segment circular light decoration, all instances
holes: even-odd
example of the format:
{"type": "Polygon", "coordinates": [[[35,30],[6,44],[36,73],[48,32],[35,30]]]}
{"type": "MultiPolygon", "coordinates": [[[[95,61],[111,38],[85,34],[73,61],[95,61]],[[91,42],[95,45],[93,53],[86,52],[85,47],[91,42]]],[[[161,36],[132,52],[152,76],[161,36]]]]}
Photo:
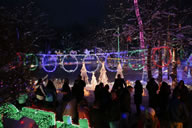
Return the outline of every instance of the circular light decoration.
{"type": "Polygon", "coordinates": [[[152,54],[152,60],[154,64],[155,65],[159,67],[159,68],[166,67],[171,63],[172,57],[171,49],[170,48],[166,46],[162,46],[162,47],[153,48],[152,51],[153,51],[152,54]],[[170,56],[168,61],[166,64],[163,59],[162,61],[162,65],[157,64],[157,62],[155,60],[154,56],[156,52],[161,50],[162,49],[167,49],[169,52],[169,56],[170,56]]]}
{"type": "MultiPolygon", "coordinates": [[[[54,72],[56,70],[57,66],[57,56],[55,55],[43,55],[42,61],[42,65],[43,69],[47,72],[54,72]],[[47,64],[46,63],[48,62],[45,62],[45,57],[51,57],[52,60],[54,60],[54,66],[52,70],[49,70],[46,68],[47,64]]],[[[48,64],[48,66],[49,66],[49,65],[48,64]]]]}
{"type": "Polygon", "coordinates": [[[110,69],[108,66],[108,62],[107,61],[108,59],[113,60],[118,60],[119,61],[120,59],[121,63],[121,67],[123,65],[121,56],[118,55],[122,54],[121,53],[120,51],[120,53],[116,52],[110,52],[112,53],[108,53],[105,58],[105,66],[108,71],[113,72],[117,72],[117,69],[115,70],[110,69]],[[113,55],[117,54],[117,56],[121,57],[119,58],[107,58],[111,55],[113,54],[115,54],[113,55]]]}
{"type": "Polygon", "coordinates": [[[30,54],[26,54],[24,60],[24,66],[28,65],[26,63],[26,58],[28,58],[30,57],[28,56],[35,57],[35,65],[31,64],[29,70],[32,71],[36,70],[38,66],[38,60],[37,56],[36,56],[32,53],[28,53],[30,54]]]}
{"type": "MultiPolygon", "coordinates": [[[[136,60],[136,65],[135,63],[136,67],[135,67],[131,64],[131,60],[129,58],[128,60],[128,64],[131,69],[137,71],[137,70],[141,70],[145,67],[144,66],[143,62],[147,62],[145,60],[144,61],[142,56],[142,59],[133,59],[136,60]],[[142,61],[141,65],[140,62],[138,65],[137,63],[138,61],[142,61]]],[[[142,49],[144,50],[138,50],[130,51],[130,56],[129,54],[130,58],[133,54],[137,53],[140,53],[145,54],[143,53],[147,50],[142,49]]]]}
{"type": "Polygon", "coordinates": [[[63,58],[62,63],[62,67],[64,70],[65,71],[69,73],[74,72],[78,69],[78,61],[76,57],[77,56],[74,56],[70,54],[71,55],[65,55],[63,58]],[[67,70],[64,65],[64,61],[67,56],[70,56],[75,59],[76,63],[76,67],[72,70],[67,70]]]}
{"type": "MultiPolygon", "coordinates": [[[[97,55],[93,54],[89,54],[85,55],[85,57],[83,59],[83,61],[84,63],[87,57],[92,56],[94,56],[97,60],[96,59],[97,63],[96,61],[97,65],[97,66],[95,70],[91,71],[89,71],[87,70],[88,73],[92,73],[96,72],[99,68],[100,61],[97,55]]],[[[85,62],[85,67],[86,67],[86,63],[85,62]]]]}

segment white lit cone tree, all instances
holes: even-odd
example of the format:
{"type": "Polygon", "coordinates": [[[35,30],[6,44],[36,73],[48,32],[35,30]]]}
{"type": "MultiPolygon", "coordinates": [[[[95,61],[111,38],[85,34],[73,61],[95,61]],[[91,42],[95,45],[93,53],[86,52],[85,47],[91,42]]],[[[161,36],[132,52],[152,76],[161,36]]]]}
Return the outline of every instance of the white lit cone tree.
{"type": "Polygon", "coordinates": [[[117,75],[120,74],[122,79],[123,77],[124,79],[123,70],[120,62],[119,64],[118,62],[117,71],[115,78],[117,78],[117,75]]]}
{"type": "Polygon", "coordinates": [[[94,71],[92,74],[91,87],[91,89],[94,90],[96,85],[97,85],[97,82],[94,71]]]}
{"type": "Polygon", "coordinates": [[[106,72],[105,65],[104,67],[104,62],[102,62],[102,66],[100,71],[99,82],[100,84],[101,82],[105,85],[108,84],[108,78],[106,72]]]}
{"type": "Polygon", "coordinates": [[[82,63],[81,74],[82,80],[84,80],[86,84],[89,84],[87,72],[85,65],[85,62],[82,63]]]}

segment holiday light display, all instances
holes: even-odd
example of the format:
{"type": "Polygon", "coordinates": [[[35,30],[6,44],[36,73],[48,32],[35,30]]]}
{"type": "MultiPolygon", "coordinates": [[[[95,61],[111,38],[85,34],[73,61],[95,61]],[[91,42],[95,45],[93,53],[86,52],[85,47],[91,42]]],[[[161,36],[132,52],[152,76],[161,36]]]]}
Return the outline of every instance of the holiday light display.
{"type": "Polygon", "coordinates": [[[62,63],[62,67],[65,71],[69,73],[74,72],[78,69],[78,61],[76,57],[77,56],[75,56],[71,54],[69,55],[67,55],[63,57],[62,63]],[[75,63],[76,67],[74,69],[68,70],[66,69],[64,64],[65,62],[65,58],[67,57],[70,56],[75,59],[76,62],[75,63]]]}
{"type": "Polygon", "coordinates": [[[119,74],[120,74],[121,78],[124,78],[123,71],[122,67],[120,63],[118,63],[116,76],[115,78],[117,79],[119,74]]]}
{"type": "MultiPolygon", "coordinates": [[[[29,69],[31,71],[33,71],[37,69],[38,65],[38,60],[37,56],[36,56],[32,53],[28,53],[30,54],[26,54],[24,60],[24,66],[26,66],[28,64],[27,59],[28,58],[33,57],[35,61],[35,64],[30,64],[29,69]]],[[[32,58],[32,60],[33,60],[33,59],[32,58]]],[[[28,59],[28,61],[29,61],[29,60],[28,59]]]]}
{"type": "MultiPolygon", "coordinates": [[[[8,118],[13,119],[17,121],[18,121],[23,117],[27,117],[35,121],[39,128],[51,128],[55,126],[57,126],[57,128],[87,128],[89,127],[88,120],[86,119],[79,119],[79,125],[72,124],[72,121],[70,116],[63,116],[63,122],[59,121],[56,121],[56,116],[54,112],[49,112],[42,110],[25,107],[22,108],[20,112],[14,105],[8,103],[4,103],[0,108],[0,124],[1,128],[3,128],[2,118],[3,116],[1,115],[5,115],[8,118]]],[[[26,122],[21,122],[24,123],[26,122]]]]}
{"type": "Polygon", "coordinates": [[[145,61],[147,59],[146,58],[136,59],[135,58],[133,59],[130,58],[133,58],[132,56],[135,54],[144,54],[145,56],[145,52],[148,50],[144,49],[141,49],[143,50],[136,50],[128,52],[131,54],[129,55],[130,59],[129,60],[128,58],[128,63],[129,67],[133,70],[142,70],[143,69],[145,65],[143,63],[139,63],[137,62],[141,61],[144,62],[142,61],[147,62],[145,61]],[[133,65],[133,63],[132,65],[133,61],[135,61],[134,67],[133,65]],[[144,61],[143,59],[144,59],[145,59],[144,61]],[[132,60],[132,62],[130,61],[132,60]]]}
{"type": "MultiPolygon", "coordinates": [[[[24,58],[22,58],[21,53],[17,53],[18,58],[19,62],[18,66],[19,66],[23,63],[24,66],[30,65],[29,70],[32,71],[36,70],[40,63],[38,63],[38,58],[39,56],[42,61],[41,65],[46,72],[54,72],[59,64],[60,64],[64,71],[69,73],[77,71],[79,64],[85,63],[86,72],[91,73],[95,72],[99,69],[101,62],[100,60],[104,61],[106,69],[111,72],[117,72],[117,68],[116,68],[118,63],[121,63],[121,66],[128,62],[129,67],[133,70],[142,70],[146,64],[147,55],[146,57],[146,55],[147,49],[140,49],[136,50],[119,52],[102,53],[90,54],[41,54],[37,54],[37,55],[30,53],[23,56],[27,58],[24,58]],[[86,64],[91,64],[91,65],[95,64],[97,65],[95,69],[91,71],[86,69],[86,64]],[[71,69],[66,69],[65,65],[75,65],[75,68],[71,69]],[[70,57],[76,61],[74,62],[67,62],[65,58],[70,57]],[[28,58],[33,58],[32,61],[26,61],[27,59],[28,58]],[[116,67],[112,69],[111,69],[110,65],[116,67]],[[30,64],[30,62],[35,62],[35,64],[30,64]],[[138,54],[140,55],[138,57],[137,53],[138,54]],[[21,61],[24,60],[24,62],[21,61]]],[[[158,47],[152,48],[152,60],[154,65],[160,67],[160,68],[168,66],[171,62],[172,56],[171,50],[170,48],[166,46],[161,46],[163,47],[158,47]],[[158,65],[154,57],[159,50],[162,50],[160,49],[164,49],[168,50],[169,58],[168,62],[166,64],[163,60],[163,65],[158,65]]]]}
{"type": "Polygon", "coordinates": [[[104,62],[102,62],[102,66],[100,70],[99,81],[100,84],[101,82],[105,85],[108,84],[108,77],[107,76],[105,67],[104,62]]]}
{"type": "MultiPolygon", "coordinates": [[[[44,55],[42,61],[42,65],[43,69],[47,72],[54,72],[56,70],[57,66],[57,56],[53,55],[44,55]],[[47,66],[51,66],[49,65],[48,65],[45,59],[46,57],[51,57],[51,60],[55,61],[54,62],[54,66],[52,70],[49,70],[45,67],[47,66]]],[[[50,58],[48,58],[48,59],[49,59],[50,58]]]]}
{"type": "MultiPolygon", "coordinates": [[[[105,58],[105,66],[108,71],[113,72],[117,72],[117,69],[110,69],[108,65],[108,61],[107,63],[108,59],[113,60],[117,60],[117,62],[121,63],[121,66],[123,64],[122,57],[119,55],[125,52],[110,52],[112,53],[108,53],[105,58]],[[112,55],[117,55],[118,57],[118,59],[114,58],[115,59],[111,58],[108,57],[112,55]]],[[[117,66],[117,65],[116,64],[116,66],[117,66]]]]}
{"type": "MultiPolygon", "coordinates": [[[[139,9],[138,0],[134,0],[134,4],[136,16],[138,21],[139,27],[140,41],[140,48],[143,49],[145,48],[144,37],[143,23],[140,15],[139,9]]],[[[143,59],[143,64],[145,64],[145,59],[143,59]]],[[[142,54],[142,58],[144,58],[144,54],[142,54]]]]}
{"type": "Polygon", "coordinates": [[[97,85],[97,82],[94,71],[92,74],[91,85],[91,89],[94,90],[95,90],[95,86],[97,85]]]}
{"type": "Polygon", "coordinates": [[[84,80],[86,84],[89,84],[87,72],[85,65],[85,62],[83,62],[81,70],[81,74],[82,80],[84,80]]]}
{"type": "Polygon", "coordinates": [[[171,49],[169,47],[165,46],[160,46],[162,47],[153,48],[152,51],[152,60],[155,66],[160,67],[161,68],[166,67],[171,63],[172,57],[171,49]],[[169,53],[169,58],[167,63],[164,62],[164,60],[162,60],[162,65],[157,64],[156,60],[155,62],[155,57],[154,57],[156,54],[156,52],[161,50],[162,49],[167,49],[169,53]]]}
{"type": "MultiPolygon", "coordinates": [[[[97,66],[95,70],[91,71],[89,71],[87,70],[88,73],[92,73],[97,71],[99,68],[100,61],[97,55],[93,54],[88,54],[87,56],[86,54],[84,58],[83,59],[84,64],[86,60],[88,57],[94,56],[96,59],[97,66]]],[[[86,66],[85,67],[86,69],[86,66]]]]}

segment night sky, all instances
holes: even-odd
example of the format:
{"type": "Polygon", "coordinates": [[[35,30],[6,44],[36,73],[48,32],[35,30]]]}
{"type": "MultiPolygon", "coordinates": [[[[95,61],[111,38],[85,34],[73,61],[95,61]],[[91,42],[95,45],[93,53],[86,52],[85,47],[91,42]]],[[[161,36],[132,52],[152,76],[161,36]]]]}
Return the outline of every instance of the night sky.
{"type": "MultiPolygon", "coordinates": [[[[48,13],[50,26],[51,26],[55,28],[64,30],[69,31],[76,31],[80,30],[81,31],[89,31],[93,29],[95,29],[95,27],[102,26],[104,19],[107,14],[106,8],[108,3],[114,3],[124,1],[122,0],[115,0],[115,2],[111,2],[114,0],[55,0],[57,1],[49,0],[35,0],[37,1],[39,6],[47,13],[48,13]]],[[[169,0],[168,4],[175,4],[180,8],[187,8],[192,6],[192,0],[169,0]]],[[[0,5],[2,4],[8,6],[22,5],[22,3],[31,1],[29,0],[1,0],[0,5]]]]}
{"type": "Polygon", "coordinates": [[[46,11],[48,13],[49,17],[49,24],[58,29],[62,29],[75,31],[79,30],[84,31],[89,31],[90,29],[94,29],[95,26],[99,26],[102,25],[105,13],[105,0],[80,0],[59,0],[55,1],[51,0],[41,0],[43,1],[39,2],[40,7],[46,11]]]}

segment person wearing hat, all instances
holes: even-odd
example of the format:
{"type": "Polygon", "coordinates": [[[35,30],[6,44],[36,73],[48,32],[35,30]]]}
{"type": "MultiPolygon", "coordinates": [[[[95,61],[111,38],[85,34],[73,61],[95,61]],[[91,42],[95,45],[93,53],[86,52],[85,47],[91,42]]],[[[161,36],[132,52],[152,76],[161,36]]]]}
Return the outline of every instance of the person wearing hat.
{"type": "Polygon", "coordinates": [[[41,79],[39,79],[35,87],[35,94],[37,101],[37,102],[39,105],[43,103],[42,102],[44,101],[46,95],[45,88],[43,84],[43,80],[41,79]]]}
{"type": "Polygon", "coordinates": [[[138,125],[137,128],[160,128],[160,124],[159,120],[156,116],[156,113],[154,109],[153,108],[150,108],[146,109],[144,116],[141,116],[144,118],[142,118],[138,121],[138,125]]]}

